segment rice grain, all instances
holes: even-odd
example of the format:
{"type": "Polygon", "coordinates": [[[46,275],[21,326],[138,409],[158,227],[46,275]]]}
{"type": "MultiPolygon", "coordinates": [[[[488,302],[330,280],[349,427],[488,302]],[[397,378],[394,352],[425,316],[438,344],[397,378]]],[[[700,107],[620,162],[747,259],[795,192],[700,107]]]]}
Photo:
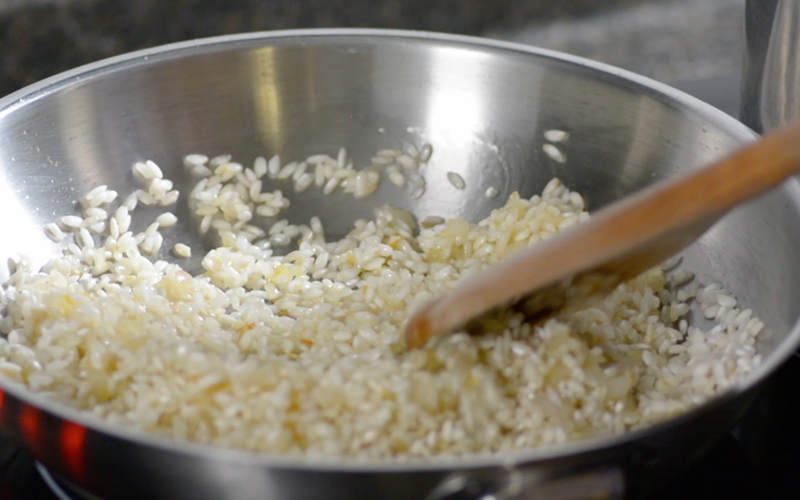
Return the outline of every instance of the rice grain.
{"type": "Polygon", "coordinates": [[[457,189],[462,190],[466,188],[466,184],[462,176],[455,172],[447,172],[447,178],[451,185],[457,189]]]}

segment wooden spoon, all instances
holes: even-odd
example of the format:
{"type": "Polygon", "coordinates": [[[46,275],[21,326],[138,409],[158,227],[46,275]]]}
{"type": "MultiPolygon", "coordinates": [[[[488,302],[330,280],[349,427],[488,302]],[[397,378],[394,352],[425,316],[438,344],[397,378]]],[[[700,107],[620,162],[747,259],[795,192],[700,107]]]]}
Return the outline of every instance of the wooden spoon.
{"type": "Polygon", "coordinates": [[[800,121],[770,134],[724,159],[676,178],[663,181],[598,211],[589,221],[570,228],[547,240],[519,252],[475,277],[466,280],[449,293],[428,303],[413,315],[406,326],[405,338],[408,349],[419,347],[433,337],[456,329],[494,309],[526,299],[529,313],[531,307],[547,314],[559,309],[568,293],[581,296],[610,291],[621,282],[632,278],[679,252],[693,242],[727,212],[740,203],[764,193],[800,170],[800,121]]]}

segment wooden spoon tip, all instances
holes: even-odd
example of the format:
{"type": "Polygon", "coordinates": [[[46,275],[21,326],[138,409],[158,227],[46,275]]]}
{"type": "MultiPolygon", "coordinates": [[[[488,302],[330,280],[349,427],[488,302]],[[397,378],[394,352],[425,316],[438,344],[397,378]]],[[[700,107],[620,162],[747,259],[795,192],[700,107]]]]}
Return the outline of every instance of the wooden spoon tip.
{"type": "Polygon", "coordinates": [[[418,348],[424,345],[429,339],[431,335],[431,328],[430,321],[424,311],[414,315],[409,321],[405,329],[405,340],[406,346],[409,350],[418,348]]]}

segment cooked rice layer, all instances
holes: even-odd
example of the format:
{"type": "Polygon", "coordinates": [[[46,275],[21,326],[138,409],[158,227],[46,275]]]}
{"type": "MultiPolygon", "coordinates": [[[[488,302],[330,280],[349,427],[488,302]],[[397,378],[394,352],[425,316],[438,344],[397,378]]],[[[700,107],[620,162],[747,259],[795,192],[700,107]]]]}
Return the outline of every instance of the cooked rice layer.
{"type": "MultiPolygon", "coordinates": [[[[258,210],[274,215],[288,204],[280,191],[262,193],[260,179],[282,171],[260,158],[252,169],[240,169],[227,158],[211,160],[191,154],[186,165],[206,177],[190,197],[203,227],[219,230],[221,245],[204,256],[204,274],[194,277],[176,265],[144,256],[161,248],[160,228],[176,223],[171,213],[139,235],[127,231],[137,201],[169,206],[179,195],[151,161],[133,170],[148,185],[113,213],[103,210],[117,195],[103,188],[84,198],[84,216],[59,221],[76,242],[37,273],[20,266],[4,286],[0,373],[35,390],[107,420],[161,435],[244,449],[303,456],[345,456],[374,459],[449,456],[534,448],[592,436],[615,434],[679,414],[724,389],[760,362],[753,341],[763,325],[717,285],[700,288],[688,272],[654,269],[617,288],[609,297],[587,309],[567,312],[542,324],[530,324],[511,311],[503,333],[470,336],[462,333],[434,340],[422,349],[406,353],[401,331],[411,312],[426,301],[453,288],[461,276],[482,270],[513,252],[588,218],[582,198],[553,180],[541,195],[528,200],[512,195],[505,206],[478,223],[432,219],[416,237],[411,216],[390,206],[378,210],[373,221],[359,221],[341,241],[326,241],[318,218],[305,227],[279,221],[268,234],[249,223],[258,210]],[[718,324],[708,332],[688,325],[686,319],[692,300],[718,324]],[[283,244],[298,237],[298,250],[276,257],[265,242],[283,244]]],[[[329,181],[323,169],[314,183],[323,188],[329,181]]],[[[49,236],[64,237],[57,226],[46,226],[49,236]]],[[[353,193],[361,193],[353,174],[353,193]]]]}

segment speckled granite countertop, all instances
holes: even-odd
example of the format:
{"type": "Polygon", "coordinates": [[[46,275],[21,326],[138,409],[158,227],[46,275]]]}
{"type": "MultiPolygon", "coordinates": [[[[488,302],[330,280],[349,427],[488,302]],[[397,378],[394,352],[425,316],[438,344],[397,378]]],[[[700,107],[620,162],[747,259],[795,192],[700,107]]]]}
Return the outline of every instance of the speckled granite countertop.
{"type": "Polygon", "coordinates": [[[426,30],[494,37],[534,44],[600,60],[666,81],[711,77],[739,70],[742,47],[741,23],[744,0],[437,0],[171,0],[0,0],[0,97],[45,77],[92,61],[133,50],[181,40],[240,32],[310,27],[373,27],[426,30]]]}

